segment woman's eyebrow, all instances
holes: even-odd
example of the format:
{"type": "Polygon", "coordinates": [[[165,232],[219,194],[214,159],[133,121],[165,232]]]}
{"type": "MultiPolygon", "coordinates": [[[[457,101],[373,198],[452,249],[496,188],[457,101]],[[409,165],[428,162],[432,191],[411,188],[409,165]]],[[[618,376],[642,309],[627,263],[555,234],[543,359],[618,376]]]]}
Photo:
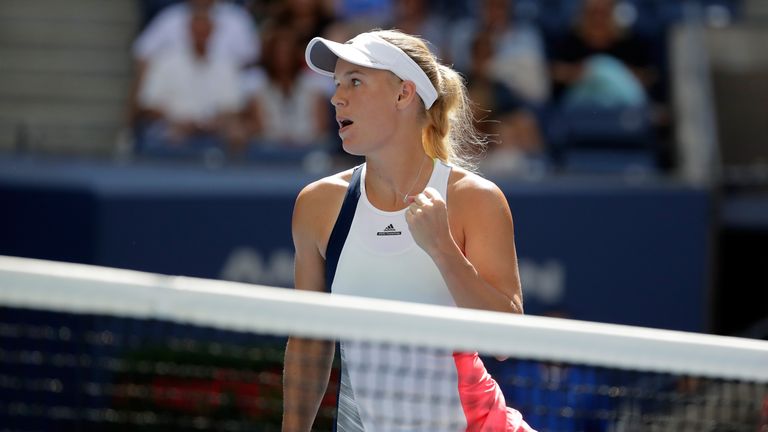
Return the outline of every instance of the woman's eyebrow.
{"type": "MultiPolygon", "coordinates": [[[[365,75],[365,74],[362,70],[356,69],[354,69],[343,73],[342,76],[349,76],[354,74],[365,75]]],[[[336,74],[334,74],[333,78],[336,79],[338,78],[336,74]]]]}

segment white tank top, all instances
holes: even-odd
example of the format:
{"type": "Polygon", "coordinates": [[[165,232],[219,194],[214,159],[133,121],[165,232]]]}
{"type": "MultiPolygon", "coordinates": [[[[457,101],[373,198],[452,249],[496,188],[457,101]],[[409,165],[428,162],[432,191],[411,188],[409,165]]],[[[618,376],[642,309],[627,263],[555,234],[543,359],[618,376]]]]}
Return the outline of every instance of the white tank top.
{"type": "MultiPolygon", "coordinates": [[[[385,299],[442,305],[455,305],[439,271],[430,257],[415,242],[408,228],[405,217],[405,210],[390,212],[379,210],[371,204],[367,197],[365,186],[366,166],[362,165],[360,195],[353,220],[340,256],[331,291],[335,293],[385,299]]],[[[447,184],[451,168],[440,161],[435,161],[433,172],[428,184],[446,198],[447,184]]]]}
{"type": "MultiPolygon", "coordinates": [[[[339,344],[341,359],[341,372],[336,423],[336,432],[420,431],[441,432],[534,432],[522,419],[520,413],[506,406],[505,398],[498,385],[487,372],[477,353],[375,344],[341,340],[339,344]]],[[[364,164],[354,173],[326,251],[326,266],[327,282],[332,293],[449,306],[456,306],[448,288],[433,260],[414,241],[405,219],[405,211],[387,212],[375,208],[368,199],[365,188],[366,168],[364,164]]],[[[438,190],[447,203],[447,187],[451,166],[436,160],[428,186],[438,190]]]]}
{"type": "MultiPolygon", "coordinates": [[[[446,351],[405,349],[341,341],[342,372],[337,421],[337,432],[410,430],[449,431],[462,431],[466,429],[466,422],[459,397],[453,352],[446,351]],[[419,367],[419,371],[396,371],[404,365],[419,367]]],[[[405,210],[388,212],[377,209],[368,200],[365,188],[366,166],[361,167],[360,195],[349,231],[341,253],[331,288],[332,293],[451,306],[455,303],[438,269],[430,257],[415,243],[405,219],[405,210]]],[[[446,196],[450,166],[436,160],[428,185],[446,196]]]]}

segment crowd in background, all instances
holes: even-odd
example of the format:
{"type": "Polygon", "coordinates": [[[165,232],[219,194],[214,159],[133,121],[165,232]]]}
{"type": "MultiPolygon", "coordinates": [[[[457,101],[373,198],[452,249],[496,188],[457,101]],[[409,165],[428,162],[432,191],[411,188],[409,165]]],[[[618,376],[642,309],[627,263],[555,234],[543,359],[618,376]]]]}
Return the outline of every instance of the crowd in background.
{"type": "MultiPolygon", "coordinates": [[[[664,29],[643,30],[617,0],[584,0],[564,3],[576,5],[569,11],[557,11],[562,18],[554,25],[521,13],[523,0],[468,0],[464,2],[442,2],[438,0],[257,0],[233,2],[222,0],[144,0],[146,22],[132,47],[137,72],[130,110],[137,154],[148,156],[195,157],[215,151],[232,160],[256,161],[269,155],[304,155],[317,149],[341,157],[330,96],[333,91],[332,80],[309,71],[304,60],[304,47],[314,35],[342,42],[371,28],[394,28],[424,37],[441,60],[462,73],[475,106],[476,126],[490,137],[489,153],[480,166],[484,173],[533,175],[554,169],[621,169],[633,166],[661,173],[673,164],[664,29]]],[[[539,16],[555,15],[541,10],[539,16]]]]}

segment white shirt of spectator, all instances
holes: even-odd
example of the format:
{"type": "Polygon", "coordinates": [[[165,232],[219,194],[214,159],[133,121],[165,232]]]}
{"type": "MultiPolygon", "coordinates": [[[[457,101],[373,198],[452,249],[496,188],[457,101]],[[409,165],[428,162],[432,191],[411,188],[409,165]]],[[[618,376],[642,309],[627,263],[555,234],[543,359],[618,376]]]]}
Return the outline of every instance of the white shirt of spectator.
{"type": "Polygon", "coordinates": [[[499,81],[504,83],[528,101],[540,103],[545,102],[549,97],[549,75],[544,54],[544,46],[540,34],[530,25],[519,24],[514,31],[508,31],[501,35],[496,54],[491,66],[491,74],[499,81]]]}
{"type": "MultiPolygon", "coordinates": [[[[497,42],[490,72],[494,78],[506,85],[518,95],[531,102],[540,103],[545,102],[549,96],[549,76],[546,63],[544,42],[538,29],[532,25],[522,22],[515,22],[514,26],[507,29],[504,33],[497,35],[497,42]]],[[[472,39],[479,29],[475,18],[468,18],[460,21],[452,27],[450,42],[450,56],[454,63],[454,68],[467,73],[470,69],[472,39]]]]}
{"type": "Polygon", "coordinates": [[[147,74],[139,93],[139,103],[142,107],[162,111],[170,121],[193,121],[204,123],[223,113],[231,113],[241,109],[243,102],[239,67],[233,62],[215,58],[199,59],[188,50],[183,50],[179,53],[161,57],[150,63],[147,74]]]}
{"type": "MultiPolygon", "coordinates": [[[[209,55],[218,58],[226,58],[234,60],[238,65],[245,65],[256,61],[260,53],[260,43],[254,22],[248,11],[239,5],[223,2],[216,2],[210,12],[214,27],[208,46],[209,55]]],[[[134,58],[147,61],[158,56],[189,49],[192,44],[189,32],[189,23],[191,10],[187,2],[169,6],[161,11],[138,37],[134,43],[133,50],[134,58]]]]}
{"type": "Polygon", "coordinates": [[[293,90],[290,95],[286,95],[278,88],[271,84],[267,75],[262,69],[257,68],[247,72],[243,81],[246,94],[248,98],[255,98],[258,105],[262,123],[264,127],[261,138],[273,143],[289,146],[302,146],[315,145],[323,138],[321,132],[317,130],[315,123],[318,98],[329,99],[328,85],[330,82],[327,78],[313,72],[303,71],[298,76],[293,90]]]}

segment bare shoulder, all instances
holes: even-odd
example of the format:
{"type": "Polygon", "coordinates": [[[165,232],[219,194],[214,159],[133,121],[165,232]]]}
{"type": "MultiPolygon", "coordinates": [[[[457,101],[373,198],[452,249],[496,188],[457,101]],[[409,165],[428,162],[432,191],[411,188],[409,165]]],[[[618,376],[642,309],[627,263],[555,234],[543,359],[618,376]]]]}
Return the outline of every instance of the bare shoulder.
{"type": "Polygon", "coordinates": [[[304,187],[298,194],[294,208],[292,225],[293,227],[294,243],[308,241],[318,249],[321,255],[324,255],[325,247],[342,204],[352,175],[352,169],[314,181],[304,187]]]}
{"type": "Polygon", "coordinates": [[[448,192],[451,203],[460,206],[458,207],[478,210],[484,208],[502,207],[508,209],[507,201],[501,189],[493,182],[465,169],[457,167],[453,167],[449,178],[448,187],[448,192]]]}
{"type": "Polygon", "coordinates": [[[449,219],[454,237],[460,247],[466,251],[469,247],[469,238],[475,238],[484,241],[488,241],[488,236],[500,238],[511,235],[513,223],[511,211],[505,196],[501,190],[495,183],[476,174],[461,168],[454,167],[449,178],[447,191],[449,219]]]}
{"type": "Polygon", "coordinates": [[[309,184],[302,189],[298,195],[297,200],[297,206],[309,206],[313,208],[322,207],[339,198],[343,198],[349,184],[353,170],[350,169],[315,181],[309,184]]]}

